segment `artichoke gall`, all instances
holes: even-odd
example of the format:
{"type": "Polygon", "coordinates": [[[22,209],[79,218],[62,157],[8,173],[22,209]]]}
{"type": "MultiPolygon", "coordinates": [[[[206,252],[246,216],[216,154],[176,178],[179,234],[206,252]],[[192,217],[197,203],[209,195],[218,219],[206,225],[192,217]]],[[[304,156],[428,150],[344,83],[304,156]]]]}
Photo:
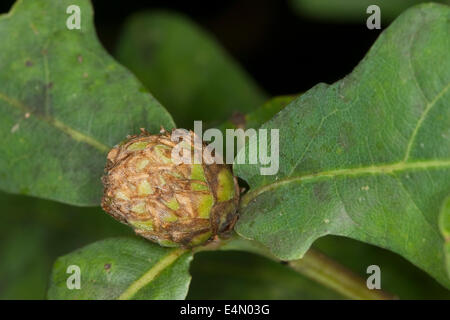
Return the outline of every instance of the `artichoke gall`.
{"type": "MultiPolygon", "coordinates": [[[[198,164],[182,163],[176,164],[172,159],[172,150],[178,144],[170,139],[172,134],[163,130],[157,135],[151,135],[144,130],[140,135],[132,136],[108,152],[105,174],[102,179],[104,186],[104,194],[102,200],[102,208],[115,219],[132,227],[138,235],[164,246],[177,247],[193,247],[204,243],[211,239],[232,229],[237,218],[237,209],[239,198],[239,190],[236,178],[233,175],[229,166],[225,164],[208,164],[206,160],[198,164]]],[[[192,144],[188,146],[193,155],[195,148],[195,133],[186,131],[192,144]]]]}

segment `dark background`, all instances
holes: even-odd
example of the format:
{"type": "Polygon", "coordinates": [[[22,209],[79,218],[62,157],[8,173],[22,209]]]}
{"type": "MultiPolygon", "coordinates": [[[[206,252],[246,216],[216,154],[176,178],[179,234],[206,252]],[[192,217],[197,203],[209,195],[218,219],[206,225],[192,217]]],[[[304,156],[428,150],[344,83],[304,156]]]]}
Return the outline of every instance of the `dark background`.
{"type": "MultiPolygon", "coordinates": [[[[210,32],[259,84],[269,95],[293,94],[305,91],[319,82],[333,83],[348,74],[364,56],[379,34],[381,30],[369,30],[366,26],[367,14],[362,10],[360,23],[328,23],[322,20],[317,20],[297,15],[287,1],[279,0],[178,1],[114,1],[94,0],[95,20],[98,35],[104,46],[112,53],[121,28],[126,18],[136,12],[146,9],[168,9],[183,13],[210,32]]],[[[0,12],[7,12],[14,1],[10,0],[1,0],[0,12]]]]}

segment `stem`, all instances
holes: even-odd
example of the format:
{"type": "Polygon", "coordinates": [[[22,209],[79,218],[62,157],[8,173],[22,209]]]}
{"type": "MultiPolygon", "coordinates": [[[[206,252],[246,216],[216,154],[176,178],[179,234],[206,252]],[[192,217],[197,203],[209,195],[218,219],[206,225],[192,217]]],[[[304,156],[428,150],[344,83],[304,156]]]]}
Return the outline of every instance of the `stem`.
{"type": "Polygon", "coordinates": [[[254,253],[264,256],[274,261],[285,263],[292,269],[300,274],[312,279],[323,285],[336,291],[348,298],[362,300],[387,300],[397,298],[393,295],[381,290],[369,290],[364,279],[345,267],[324,254],[315,249],[311,248],[301,259],[289,261],[284,261],[279,259],[269,252],[267,248],[253,241],[243,239],[235,235],[229,239],[218,241],[214,241],[207,245],[202,247],[196,248],[194,252],[204,251],[227,250],[236,250],[254,253]]]}

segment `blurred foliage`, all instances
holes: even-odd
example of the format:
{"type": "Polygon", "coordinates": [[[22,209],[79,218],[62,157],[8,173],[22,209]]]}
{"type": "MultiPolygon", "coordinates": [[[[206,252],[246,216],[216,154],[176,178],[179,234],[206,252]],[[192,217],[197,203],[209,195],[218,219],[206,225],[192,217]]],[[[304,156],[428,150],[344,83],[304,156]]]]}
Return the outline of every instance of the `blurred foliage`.
{"type": "Polygon", "coordinates": [[[0,224],[1,228],[0,237],[0,299],[44,299],[48,280],[52,265],[57,257],[92,242],[107,237],[121,235],[129,235],[133,232],[124,225],[118,223],[99,208],[83,208],[70,206],[50,201],[22,196],[10,195],[0,192],[0,205],[2,209],[0,216],[0,224]]]}
{"type": "Polygon", "coordinates": [[[204,252],[196,255],[191,267],[192,279],[190,290],[187,299],[311,299],[343,299],[339,294],[301,275],[281,264],[253,254],[229,251],[220,252],[204,252]]]}
{"type": "Polygon", "coordinates": [[[317,240],[313,246],[317,248],[364,278],[369,276],[366,272],[368,266],[373,265],[379,265],[381,272],[381,285],[382,289],[394,294],[401,299],[450,299],[450,292],[443,287],[435,280],[429,276],[424,272],[399,255],[384,249],[347,238],[336,236],[327,236],[317,240]]]}
{"type": "Polygon", "coordinates": [[[443,203],[441,208],[439,220],[439,227],[442,234],[445,240],[444,249],[444,253],[446,257],[447,272],[450,278],[450,194],[443,203]]]}
{"type": "Polygon", "coordinates": [[[416,0],[289,0],[294,11],[304,17],[322,20],[326,22],[338,22],[347,23],[352,22],[361,23],[365,23],[369,15],[365,12],[370,5],[378,5],[380,8],[382,21],[387,22],[394,20],[398,15],[408,8],[419,3],[429,2],[433,2],[450,4],[450,0],[436,0],[432,1],[416,0]]]}
{"type": "Polygon", "coordinates": [[[227,129],[244,128],[242,129],[253,128],[258,129],[263,123],[269,120],[277,113],[281,110],[293,100],[298,96],[288,95],[285,96],[280,96],[272,98],[265,103],[260,107],[253,111],[247,114],[238,113],[234,113],[230,119],[221,124],[218,128],[219,129],[224,132],[227,129]]]}
{"type": "Polygon", "coordinates": [[[193,128],[193,120],[202,120],[206,122],[216,122],[220,123],[228,118],[235,111],[246,113],[263,104],[267,98],[262,91],[240,66],[229,56],[210,34],[200,28],[186,17],[179,14],[161,11],[139,13],[129,18],[123,29],[118,45],[116,56],[121,63],[134,72],[155,97],[161,102],[172,115],[178,127],[187,128],[193,128]]]}
{"type": "MultiPolygon", "coordinates": [[[[257,129],[264,123],[272,118],[277,113],[281,110],[293,100],[297,96],[289,95],[279,96],[272,98],[265,103],[260,107],[253,111],[246,114],[238,112],[233,113],[229,120],[226,121],[216,127],[217,129],[221,130],[224,135],[226,134],[226,129],[235,129],[239,128],[245,130],[251,128],[257,129]]],[[[229,148],[225,148],[222,152],[224,158],[228,157],[229,148]]],[[[234,150],[233,148],[234,155],[237,155],[238,151],[238,142],[234,146],[234,150]]]]}

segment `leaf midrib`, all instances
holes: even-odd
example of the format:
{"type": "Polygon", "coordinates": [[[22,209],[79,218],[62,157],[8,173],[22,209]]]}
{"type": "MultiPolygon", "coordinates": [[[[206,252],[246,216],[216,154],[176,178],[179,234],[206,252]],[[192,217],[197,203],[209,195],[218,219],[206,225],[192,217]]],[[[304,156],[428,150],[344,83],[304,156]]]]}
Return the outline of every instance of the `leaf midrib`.
{"type": "Polygon", "coordinates": [[[146,272],[140,277],[128,286],[125,290],[117,299],[120,300],[128,300],[133,298],[137,293],[140,290],[151,282],[166,269],[172,265],[179,257],[188,251],[188,249],[179,248],[172,250],[155,264],[146,272]]]}
{"type": "MultiPolygon", "coordinates": [[[[280,186],[291,183],[302,181],[306,181],[323,177],[349,176],[369,174],[382,174],[391,173],[395,171],[399,171],[419,169],[425,169],[435,167],[446,167],[450,166],[450,160],[435,160],[412,162],[406,162],[409,158],[411,150],[417,134],[432,107],[443,97],[450,87],[450,83],[448,83],[425,107],[408,141],[404,158],[401,162],[377,166],[372,166],[356,168],[351,168],[339,169],[322,172],[301,176],[297,176],[285,178],[248,192],[247,194],[242,197],[241,204],[242,207],[247,206],[249,202],[258,196],[262,193],[275,189],[280,186]]],[[[296,169],[296,164],[292,169],[289,175],[296,169]]],[[[321,126],[326,117],[322,121],[319,127],[321,126]]],[[[334,110],[330,115],[335,113],[334,110]]]]}
{"type": "Polygon", "coordinates": [[[289,177],[284,179],[281,179],[251,191],[242,197],[241,207],[246,207],[248,203],[257,197],[261,194],[288,184],[300,182],[314,182],[314,181],[322,178],[349,177],[369,175],[376,175],[391,174],[395,172],[421,170],[436,168],[450,168],[450,159],[443,159],[441,160],[431,160],[425,161],[405,162],[403,161],[395,163],[375,166],[371,166],[354,168],[348,168],[332,170],[298,176],[289,177]]]}
{"type": "Polygon", "coordinates": [[[43,121],[66,134],[72,138],[73,140],[85,143],[93,147],[102,153],[107,153],[110,149],[110,147],[102,143],[94,138],[87,135],[67,125],[53,117],[43,115],[39,115],[35,113],[32,109],[21,102],[1,92],[0,93],[0,100],[4,101],[11,106],[20,109],[23,113],[28,113],[33,116],[39,120],[43,121]]]}

